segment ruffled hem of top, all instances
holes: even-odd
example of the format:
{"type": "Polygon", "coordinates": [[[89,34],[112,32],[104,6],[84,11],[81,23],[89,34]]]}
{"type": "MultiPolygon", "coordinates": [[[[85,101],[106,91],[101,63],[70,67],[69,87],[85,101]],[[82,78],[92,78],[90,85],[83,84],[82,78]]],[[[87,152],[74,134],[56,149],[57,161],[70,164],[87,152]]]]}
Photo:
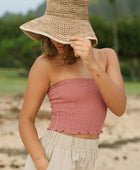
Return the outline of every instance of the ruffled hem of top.
{"type": "Polygon", "coordinates": [[[95,134],[103,133],[102,128],[103,121],[102,123],[97,121],[96,123],[95,121],[93,125],[93,121],[91,121],[87,119],[74,119],[58,118],[52,118],[51,121],[50,125],[47,129],[57,130],[57,131],[61,132],[63,131],[69,134],[88,134],[88,133],[92,135],[95,134]]]}
{"type": "Polygon", "coordinates": [[[75,118],[72,119],[60,117],[54,118],[52,117],[50,124],[50,125],[47,129],[57,130],[57,131],[61,132],[63,131],[69,134],[88,134],[88,133],[92,135],[95,134],[103,133],[102,128],[103,122],[105,121],[101,120],[103,121],[99,120],[101,121],[96,120],[93,124],[93,120],[85,119],[80,119],[78,118],[76,119],[77,118],[73,119],[75,118]]]}
{"type": "Polygon", "coordinates": [[[64,132],[70,134],[80,134],[78,133],[83,134],[88,134],[89,133],[91,135],[103,133],[103,130],[97,130],[99,131],[94,130],[88,131],[90,130],[75,130],[77,131],[67,129],[57,128],[50,127],[46,128],[48,129],[60,132],[64,132]]]}

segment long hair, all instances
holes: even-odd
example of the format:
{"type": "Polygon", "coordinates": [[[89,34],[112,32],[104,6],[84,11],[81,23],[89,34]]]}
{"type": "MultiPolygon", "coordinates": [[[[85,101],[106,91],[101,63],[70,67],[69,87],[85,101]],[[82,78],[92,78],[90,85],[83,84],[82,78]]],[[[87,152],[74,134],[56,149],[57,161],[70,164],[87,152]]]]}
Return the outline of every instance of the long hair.
{"type": "Polygon", "coordinates": [[[43,54],[45,54],[45,57],[49,58],[49,59],[54,61],[58,66],[61,66],[66,64],[70,65],[75,63],[77,59],[78,61],[79,57],[77,57],[74,55],[74,51],[72,47],[68,44],[64,44],[63,51],[64,49],[64,53],[63,55],[59,55],[58,52],[57,48],[55,46],[50,40],[50,38],[46,37],[45,36],[42,40],[41,47],[43,54]]]}

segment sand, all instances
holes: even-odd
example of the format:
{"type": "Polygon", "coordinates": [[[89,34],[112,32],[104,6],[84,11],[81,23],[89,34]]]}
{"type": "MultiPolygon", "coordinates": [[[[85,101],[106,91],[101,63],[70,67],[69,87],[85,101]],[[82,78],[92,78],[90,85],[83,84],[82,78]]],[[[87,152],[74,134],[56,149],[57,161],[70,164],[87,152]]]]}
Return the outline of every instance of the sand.
{"type": "MultiPolygon", "coordinates": [[[[103,128],[103,132],[100,136],[99,150],[99,154],[95,166],[95,170],[140,170],[140,95],[131,95],[127,97],[127,104],[125,113],[120,117],[118,117],[114,114],[108,109],[107,114],[103,128]]],[[[18,129],[18,120],[20,111],[23,101],[23,94],[12,96],[6,96],[0,97],[0,170],[23,170],[26,158],[28,153],[22,142],[18,129]]],[[[36,121],[36,126],[39,137],[43,136],[47,127],[49,126],[50,122],[51,112],[50,103],[47,96],[46,96],[39,110],[38,115],[36,121]]]]}

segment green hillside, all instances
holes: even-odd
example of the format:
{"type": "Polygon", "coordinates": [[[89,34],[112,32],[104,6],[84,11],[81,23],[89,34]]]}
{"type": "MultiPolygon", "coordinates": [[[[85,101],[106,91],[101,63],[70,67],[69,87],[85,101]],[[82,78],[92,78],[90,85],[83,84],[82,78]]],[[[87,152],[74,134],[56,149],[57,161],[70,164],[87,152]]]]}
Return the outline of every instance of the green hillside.
{"type": "MultiPolygon", "coordinates": [[[[112,6],[109,2],[109,0],[91,0],[89,1],[89,5],[88,12],[89,10],[89,15],[98,15],[104,18],[108,21],[110,21],[111,20],[113,15],[112,6]]],[[[129,17],[130,18],[135,14],[136,14],[140,15],[140,1],[136,0],[117,0],[118,16],[119,17],[124,16],[124,15],[129,17]]],[[[29,13],[34,15],[37,16],[42,16],[44,14],[46,7],[46,1],[45,1],[35,10],[37,11],[30,11],[29,13]]]]}
{"type": "MultiPolygon", "coordinates": [[[[92,0],[93,2],[90,1],[89,8],[89,14],[94,15],[98,15],[104,18],[109,21],[110,20],[112,19],[113,15],[112,6],[110,2],[108,1],[110,0],[99,0],[94,2],[94,0],[92,0]]],[[[140,1],[136,0],[116,0],[117,4],[118,18],[120,18],[120,17],[125,15],[126,16],[130,18],[135,14],[136,14],[140,15],[140,1]]]]}

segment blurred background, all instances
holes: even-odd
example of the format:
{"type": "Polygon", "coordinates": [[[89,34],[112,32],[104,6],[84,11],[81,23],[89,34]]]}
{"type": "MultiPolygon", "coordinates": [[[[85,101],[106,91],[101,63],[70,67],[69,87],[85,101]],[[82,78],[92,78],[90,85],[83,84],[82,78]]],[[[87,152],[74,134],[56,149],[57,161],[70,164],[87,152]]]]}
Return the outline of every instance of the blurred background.
{"type": "MultiPolygon", "coordinates": [[[[99,42],[96,48],[105,48],[107,47],[112,48],[117,52],[120,64],[121,71],[125,86],[127,97],[127,105],[125,113],[122,117],[116,117],[109,109],[103,129],[104,133],[101,135],[99,149],[99,157],[96,164],[95,170],[133,170],[131,169],[139,170],[140,164],[140,94],[140,50],[139,46],[140,42],[140,1],[136,0],[89,0],[89,20],[98,38],[99,42]]],[[[30,0],[26,1],[12,0],[0,1],[0,169],[6,170],[23,169],[27,155],[27,152],[20,138],[18,130],[18,119],[23,100],[25,90],[29,71],[36,58],[41,54],[41,42],[33,41],[22,32],[19,28],[20,25],[35,18],[42,16],[44,14],[46,7],[46,0],[30,0]]],[[[36,125],[39,136],[43,135],[50,122],[51,115],[50,104],[47,96],[46,96],[40,108],[36,122],[36,125]]]]}

